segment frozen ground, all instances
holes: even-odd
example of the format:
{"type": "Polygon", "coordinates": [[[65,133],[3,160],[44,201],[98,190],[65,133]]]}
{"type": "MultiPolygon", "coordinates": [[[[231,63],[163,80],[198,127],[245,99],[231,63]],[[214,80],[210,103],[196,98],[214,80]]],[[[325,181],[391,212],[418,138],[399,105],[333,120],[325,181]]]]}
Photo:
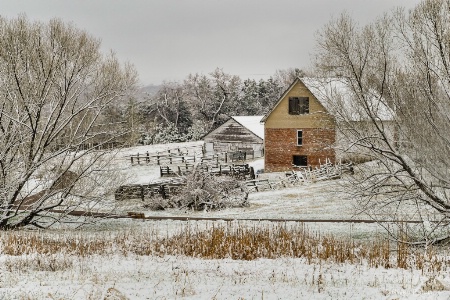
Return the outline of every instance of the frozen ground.
{"type": "MultiPolygon", "coordinates": [[[[0,255],[0,299],[392,299],[450,299],[450,275],[446,269],[433,275],[417,270],[371,268],[363,264],[336,264],[327,262],[308,264],[304,259],[280,258],[272,260],[260,259],[254,261],[208,260],[178,256],[166,256],[162,257],[129,255],[85,256],[64,256],[48,256],[48,260],[61,263],[62,267],[50,270],[24,262],[37,257],[33,255],[18,257],[0,255]],[[444,291],[424,291],[423,287],[429,278],[435,278],[433,282],[445,289],[444,291]]],[[[153,211],[144,211],[147,216],[197,216],[235,218],[236,222],[251,226],[267,226],[268,222],[247,222],[238,220],[248,218],[285,218],[290,225],[289,219],[347,219],[353,217],[352,201],[339,191],[340,182],[336,180],[301,185],[289,188],[250,194],[250,207],[230,209],[214,212],[194,212],[181,210],[153,211]]],[[[150,228],[162,236],[173,234],[186,226],[208,227],[212,222],[204,222],[121,220],[104,220],[84,229],[85,233],[103,231],[113,234],[126,228],[137,231],[143,228],[150,228]]],[[[307,224],[312,230],[359,238],[370,237],[381,231],[374,225],[344,224],[334,223],[322,224],[307,224]]],[[[122,166],[137,182],[144,183],[158,178],[158,168],[145,166],[129,167],[125,158],[122,166]]],[[[118,206],[122,212],[143,210],[141,201],[124,201],[118,206]]],[[[126,150],[128,155],[147,150],[137,148],[126,150]]],[[[262,160],[253,162],[255,169],[262,168],[262,160]]],[[[265,174],[261,176],[282,176],[282,174],[269,175],[265,174]]],[[[61,235],[65,232],[57,230],[61,235]]]]}
{"type": "MultiPolygon", "coordinates": [[[[426,292],[422,288],[430,276],[419,271],[377,268],[369,268],[363,265],[335,264],[308,264],[302,259],[281,258],[274,260],[261,259],[253,261],[236,261],[228,259],[218,260],[206,260],[177,256],[155,257],[127,255],[129,256],[71,257],[65,259],[73,262],[72,266],[66,270],[58,271],[37,271],[26,268],[9,271],[4,266],[11,263],[12,258],[1,256],[0,299],[393,299],[449,299],[450,291],[434,291],[426,292]]],[[[450,283],[449,275],[444,273],[436,277],[439,283],[448,287],[450,283]]]]}

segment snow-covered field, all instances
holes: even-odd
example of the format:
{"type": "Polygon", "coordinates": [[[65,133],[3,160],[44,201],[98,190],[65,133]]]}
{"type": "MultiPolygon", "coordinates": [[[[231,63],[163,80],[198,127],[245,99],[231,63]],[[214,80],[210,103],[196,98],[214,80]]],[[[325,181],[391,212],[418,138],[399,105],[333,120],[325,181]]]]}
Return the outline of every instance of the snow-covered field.
{"type": "MultiPolygon", "coordinates": [[[[416,270],[407,270],[375,268],[368,268],[362,265],[308,264],[302,259],[281,258],[274,260],[261,259],[253,261],[217,260],[206,260],[182,257],[126,256],[117,255],[105,257],[69,257],[74,265],[67,270],[54,272],[48,271],[18,270],[9,273],[3,266],[0,278],[0,298],[5,299],[449,299],[450,295],[448,291],[423,292],[422,287],[429,277],[416,270]]],[[[437,277],[440,283],[450,285],[449,274],[442,274],[437,277]]],[[[5,256],[1,260],[4,266],[5,256]]]]}
{"type": "MultiPolygon", "coordinates": [[[[17,256],[0,255],[0,299],[450,299],[450,273],[445,269],[435,273],[429,273],[419,270],[373,268],[364,263],[358,264],[343,263],[339,264],[323,261],[310,264],[303,258],[258,259],[251,261],[241,261],[228,259],[210,260],[181,256],[140,256],[132,253],[118,254],[79,256],[50,255],[44,256],[36,254],[17,256]],[[426,291],[426,281],[435,285],[435,291],[426,291]]],[[[234,208],[213,212],[194,212],[181,210],[153,211],[143,210],[141,201],[124,201],[118,205],[119,212],[142,211],[148,216],[182,216],[235,218],[237,223],[252,226],[267,226],[265,222],[238,221],[239,219],[282,218],[290,225],[289,219],[353,219],[352,200],[341,193],[339,180],[299,185],[283,189],[265,191],[249,194],[250,207],[234,208]]],[[[83,229],[83,234],[98,233],[113,234],[125,230],[138,232],[142,229],[153,230],[162,236],[169,236],[183,229],[188,223],[181,221],[103,220],[83,229]]],[[[312,231],[359,239],[370,237],[383,231],[375,225],[328,223],[306,224],[312,231]]],[[[129,167],[124,159],[122,168],[131,173],[136,182],[148,182],[158,177],[158,168],[146,166],[129,167]]],[[[128,149],[125,156],[138,152],[153,151],[149,145],[145,148],[128,149]]],[[[190,221],[190,224],[198,228],[210,226],[213,222],[190,221]]],[[[72,234],[59,228],[54,230],[56,235],[72,234]]],[[[262,167],[262,160],[252,162],[257,170],[262,167]]],[[[224,220],[215,222],[224,225],[224,220]]],[[[278,174],[263,176],[283,176],[278,174]]]]}

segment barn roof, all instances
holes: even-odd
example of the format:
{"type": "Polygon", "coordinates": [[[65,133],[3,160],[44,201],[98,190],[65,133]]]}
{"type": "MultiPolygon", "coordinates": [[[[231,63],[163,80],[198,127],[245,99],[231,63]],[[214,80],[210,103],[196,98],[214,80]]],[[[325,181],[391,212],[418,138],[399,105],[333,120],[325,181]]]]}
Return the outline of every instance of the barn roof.
{"type": "Polygon", "coordinates": [[[233,116],[230,118],[232,118],[241,125],[262,139],[264,139],[264,125],[260,122],[263,117],[264,116],[233,116]]]}
{"type": "Polygon", "coordinates": [[[280,97],[277,102],[263,117],[260,121],[260,122],[264,123],[267,119],[269,116],[275,109],[285,97],[289,92],[289,91],[301,80],[297,77],[280,97]]]}
{"type": "MultiPolygon", "coordinates": [[[[301,78],[297,78],[287,89],[268,113],[262,118],[261,122],[265,122],[268,117],[286,96],[289,92],[300,80],[306,87],[323,106],[328,112],[336,117],[341,114],[345,114],[346,119],[353,121],[367,120],[368,115],[367,114],[355,98],[349,86],[345,83],[344,79],[334,78],[316,78],[305,77],[301,78]]],[[[365,99],[368,99],[370,111],[374,113],[379,120],[384,121],[393,120],[394,112],[387,105],[385,100],[374,91],[370,91],[365,99]]]]}
{"type": "MultiPolygon", "coordinates": [[[[335,78],[306,78],[299,78],[308,89],[325,108],[330,113],[336,116],[340,114],[345,114],[345,119],[353,121],[358,121],[367,120],[369,116],[362,104],[357,100],[347,83],[343,79],[335,78]]],[[[366,92],[365,99],[367,102],[368,108],[380,121],[388,121],[393,119],[394,113],[387,105],[385,99],[381,97],[375,90],[366,92]]]]}

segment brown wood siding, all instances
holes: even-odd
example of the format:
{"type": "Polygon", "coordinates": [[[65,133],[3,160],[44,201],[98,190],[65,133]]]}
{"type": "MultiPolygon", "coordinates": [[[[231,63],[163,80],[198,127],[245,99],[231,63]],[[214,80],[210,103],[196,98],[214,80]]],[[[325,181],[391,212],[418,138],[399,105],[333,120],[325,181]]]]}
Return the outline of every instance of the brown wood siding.
{"type": "Polygon", "coordinates": [[[233,119],[230,119],[219,127],[208,134],[204,138],[205,143],[214,143],[214,151],[218,152],[235,151],[241,148],[252,148],[256,151],[261,151],[263,147],[263,139],[259,137],[249,130],[241,125],[233,119]]]}
{"type": "Polygon", "coordinates": [[[247,143],[262,143],[263,140],[247,129],[234,120],[230,119],[219,127],[213,131],[208,134],[204,139],[205,142],[214,141],[228,142],[247,143]]]}

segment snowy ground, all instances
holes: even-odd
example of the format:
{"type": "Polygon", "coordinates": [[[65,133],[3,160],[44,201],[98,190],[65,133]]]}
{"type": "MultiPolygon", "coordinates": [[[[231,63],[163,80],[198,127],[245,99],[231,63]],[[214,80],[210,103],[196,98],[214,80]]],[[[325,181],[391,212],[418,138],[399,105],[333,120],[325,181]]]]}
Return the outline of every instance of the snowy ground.
{"type": "MultiPolygon", "coordinates": [[[[0,299],[449,299],[450,291],[437,291],[425,292],[422,288],[430,276],[415,270],[407,270],[376,268],[369,268],[362,265],[337,264],[308,264],[302,259],[281,258],[274,260],[261,259],[253,261],[213,260],[168,256],[163,257],[126,255],[104,257],[68,257],[74,263],[69,269],[60,271],[38,271],[26,268],[10,271],[1,266],[0,285],[0,299]]],[[[450,286],[449,274],[440,274],[436,278],[442,285],[450,286]]],[[[11,258],[1,257],[2,266],[6,260],[11,258]]]]}
{"type": "MultiPolygon", "coordinates": [[[[52,270],[24,262],[37,256],[12,257],[0,254],[0,299],[393,299],[450,299],[450,275],[446,269],[434,275],[417,270],[371,268],[363,264],[338,264],[323,262],[309,265],[304,259],[282,258],[273,260],[259,259],[254,261],[208,260],[178,256],[157,256],[117,255],[102,256],[55,256],[47,258],[61,263],[62,267],[52,270]],[[424,282],[434,277],[445,291],[423,291],[424,282]]],[[[244,224],[267,226],[265,222],[244,222],[237,219],[252,218],[317,219],[348,219],[353,217],[352,201],[339,191],[340,182],[338,180],[308,184],[272,191],[266,191],[250,194],[250,207],[230,209],[214,212],[193,212],[180,210],[158,211],[144,211],[147,216],[197,216],[233,218],[244,224]]],[[[104,220],[97,224],[88,226],[84,229],[85,233],[103,231],[112,233],[122,230],[153,229],[163,236],[169,235],[182,229],[188,223],[180,221],[104,220]]],[[[382,231],[374,225],[345,224],[307,224],[311,230],[364,239],[382,231]]],[[[144,183],[158,178],[158,168],[146,166],[129,167],[125,158],[121,167],[131,174],[136,182],[144,183]]],[[[138,201],[125,201],[118,206],[122,212],[142,210],[142,203],[138,201]]],[[[154,150],[145,148],[128,149],[125,155],[154,150]]],[[[191,222],[191,226],[208,227],[211,222],[191,222]]],[[[262,160],[252,162],[256,170],[262,168],[262,160]]],[[[283,176],[264,174],[261,176],[283,176]]],[[[160,146],[162,152],[167,146],[160,146]]]]}

